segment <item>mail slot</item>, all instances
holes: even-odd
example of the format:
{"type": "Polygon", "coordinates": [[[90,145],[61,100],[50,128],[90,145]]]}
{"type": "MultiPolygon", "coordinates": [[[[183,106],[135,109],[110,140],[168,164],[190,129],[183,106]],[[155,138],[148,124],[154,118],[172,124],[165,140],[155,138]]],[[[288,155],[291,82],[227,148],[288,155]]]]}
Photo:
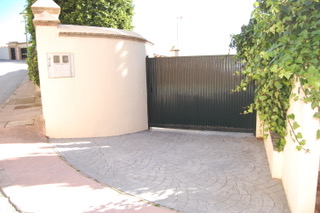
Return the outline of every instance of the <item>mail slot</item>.
{"type": "Polygon", "coordinates": [[[70,53],[49,53],[48,56],[48,70],[49,78],[67,78],[74,77],[73,57],[74,56],[70,53]]]}

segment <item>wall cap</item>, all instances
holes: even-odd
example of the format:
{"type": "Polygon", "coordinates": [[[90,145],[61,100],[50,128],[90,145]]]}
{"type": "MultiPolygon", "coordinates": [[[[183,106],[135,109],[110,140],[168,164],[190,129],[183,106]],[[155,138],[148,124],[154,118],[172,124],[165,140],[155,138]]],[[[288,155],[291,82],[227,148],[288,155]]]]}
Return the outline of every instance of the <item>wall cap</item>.
{"type": "Polygon", "coordinates": [[[37,25],[46,26],[55,26],[59,24],[60,22],[60,20],[56,17],[50,14],[49,12],[45,11],[40,14],[36,16],[35,17],[33,21],[33,24],[37,26],[37,25]]]}
{"type": "Polygon", "coordinates": [[[50,0],[37,0],[31,7],[31,9],[33,13],[35,18],[34,17],[33,24],[36,26],[57,26],[60,22],[59,18],[58,18],[60,14],[60,9],[61,9],[54,1],[50,0]]]}
{"type": "Polygon", "coordinates": [[[69,37],[90,37],[111,38],[116,38],[121,39],[132,40],[141,42],[146,43],[152,43],[147,40],[137,33],[130,31],[125,30],[117,29],[102,27],[87,26],[71,25],[59,25],[58,31],[60,36],[69,37]]]}
{"type": "Polygon", "coordinates": [[[31,7],[33,14],[40,14],[45,11],[49,12],[50,14],[54,14],[59,15],[60,13],[60,6],[56,4],[53,0],[39,0],[35,2],[31,7]]]}

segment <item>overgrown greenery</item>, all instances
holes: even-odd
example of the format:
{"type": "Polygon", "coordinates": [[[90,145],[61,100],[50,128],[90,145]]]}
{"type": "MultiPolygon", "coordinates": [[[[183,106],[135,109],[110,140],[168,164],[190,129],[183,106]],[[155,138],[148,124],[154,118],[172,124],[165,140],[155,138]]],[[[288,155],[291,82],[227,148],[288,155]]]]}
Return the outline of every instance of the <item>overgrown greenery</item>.
{"type": "Polygon", "coordinates": [[[35,84],[39,86],[40,85],[38,69],[38,64],[36,46],[36,40],[35,29],[32,23],[32,21],[34,17],[31,10],[31,5],[37,0],[27,0],[26,14],[27,28],[27,33],[30,35],[28,43],[29,42],[27,57],[28,73],[30,80],[32,80],[35,84]]]}
{"type": "MultiPolygon", "coordinates": [[[[83,25],[92,26],[107,27],[119,29],[132,30],[133,5],[132,0],[97,0],[93,1],[87,0],[54,0],[61,8],[61,13],[59,18],[62,24],[68,24],[83,25]]],[[[32,25],[33,16],[30,6],[37,0],[27,0],[27,6],[26,10],[27,14],[27,31],[30,35],[30,45],[28,49],[28,57],[27,61],[29,73],[29,78],[38,85],[40,84],[39,79],[38,67],[37,63],[36,42],[36,38],[34,26],[32,25]]]]}
{"type": "MultiPolygon", "coordinates": [[[[255,87],[255,100],[250,106],[247,112],[251,112],[257,110],[263,123],[265,124],[266,129],[277,135],[276,148],[279,152],[283,150],[286,142],[284,138],[286,134],[286,123],[289,122],[293,138],[298,142],[297,147],[298,150],[305,149],[304,146],[306,142],[303,138],[302,134],[298,131],[299,125],[295,120],[295,115],[286,115],[290,104],[289,99],[291,98],[298,99],[298,94],[290,95],[295,81],[300,81],[301,85],[299,90],[304,92],[303,102],[311,103],[312,108],[318,111],[313,115],[316,119],[320,118],[319,108],[320,98],[320,7],[319,0],[257,0],[249,24],[242,27],[241,33],[233,36],[231,47],[236,47],[237,51],[237,56],[245,62],[245,68],[243,72],[246,76],[237,89],[240,90],[245,89],[250,82],[254,81],[255,87]]],[[[320,139],[320,129],[315,133],[320,139]]]]}

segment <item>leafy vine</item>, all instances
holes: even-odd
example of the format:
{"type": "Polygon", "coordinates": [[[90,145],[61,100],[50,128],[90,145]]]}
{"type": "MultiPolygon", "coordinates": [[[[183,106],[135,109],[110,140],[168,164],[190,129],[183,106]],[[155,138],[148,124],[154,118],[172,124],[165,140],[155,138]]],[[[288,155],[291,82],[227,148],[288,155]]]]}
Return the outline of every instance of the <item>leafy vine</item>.
{"type": "MultiPolygon", "coordinates": [[[[320,87],[320,0],[257,0],[254,5],[255,7],[248,25],[242,27],[241,34],[233,35],[230,46],[237,49],[237,57],[241,59],[246,65],[243,73],[245,77],[236,90],[245,90],[248,84],[253,81],[255,85],[255,98],[253,103],[249,106],[248,113],[257,111],[261,120],[265,125],[265,130],[271,132],[277,136],[275,147],[278,151],[282,151],[286,143],[285,137],[287,133],[286,130],[288,122],[290,130],[290,134],[298,144],[296,149],[308,151],[304,147],[306,143],[301,133],[297,131],[300,126],[295,120],[295,114],[288,115],[287,112],[290,105],[290,99],[299,100],[299,93],[292,93],[294,82],[296,80],[300,81],[300,87],[298,91],[302,90],[304,95],[302,100],[306,103],[311,103],[311,107],[316,110],[314,118],[319,119],[320,87]]],[[[318,140],[320,137],[320,130],[317,130],[316,135],[318,140]]]]}

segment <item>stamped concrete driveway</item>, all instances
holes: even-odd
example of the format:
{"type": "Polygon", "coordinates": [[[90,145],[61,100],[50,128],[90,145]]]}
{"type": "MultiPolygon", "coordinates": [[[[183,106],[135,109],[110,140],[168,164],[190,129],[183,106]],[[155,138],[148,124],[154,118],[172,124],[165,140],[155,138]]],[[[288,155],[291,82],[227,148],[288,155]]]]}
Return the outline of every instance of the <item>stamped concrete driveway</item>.
{"type": "Polygon", "coordinates": [[[100,138],[72,139],[51,139],[57,150],[70,164],[78,170],[102,183],[106,184],[122,191],[166,207],[188,213],[217,212],[230,213],[243,212],[247,213],[270,212],[274,213],[290,212],[287,203],[281,181],[272,179],[270,175],[267,160],[262,142],[256,140],[253,135],[244,133],[231,133],[200,131],[163,130],[153,130],[120,136],[100,138]]]}

